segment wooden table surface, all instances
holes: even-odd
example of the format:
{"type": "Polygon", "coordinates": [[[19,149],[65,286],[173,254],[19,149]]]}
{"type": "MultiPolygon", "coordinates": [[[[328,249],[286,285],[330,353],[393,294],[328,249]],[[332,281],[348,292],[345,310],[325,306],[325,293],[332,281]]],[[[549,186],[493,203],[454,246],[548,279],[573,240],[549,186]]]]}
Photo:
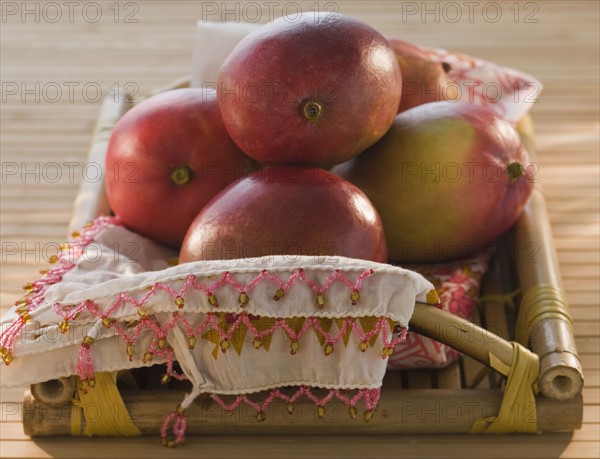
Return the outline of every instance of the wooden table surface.
{"type": "MultiPolygon", "coordinates": [[[[32,440],[23,434],[20,416],[22,390],[2,390],[0,457],[312,457],[457,457],[600,458],[600,405],[599,208],[599,2],[591,1],[482,2],[478,3],[354,1],[320,2],[255,2],[263,7],[262,22],[285,11],[338,7],[340,11],[357,16],[385,33],[416,42],[458,50],[526,71],[543,81],[546,89],[531,109],[537,129],[539,156],[539,178],[545,191],[565,287],[575,320],[575,333],[585,375],[583,428],[577,432],[528,436],[472,436],[452,435],[341,437],[213,437],[189,439],[186,446],[172,452],[161,447],[157,438],[148,437],[134,440],[108,439],[54,438],[32,440]]],[[[20,286],[33,278],[63,237],[75,194],[84,174],[93,178],[94,170],[84,168],[90,133],[99,108],[97,93],[108,94],[118,87],[146,92],[189,72],[196,19],[233,20],[254,19],[257,11],[240,2],[201,2],[182,1],[88,2],[2,2],[1,32],[2,126],[1,238],[2,248],[1,306],[4,313],[20,295],[20,286]]]]}

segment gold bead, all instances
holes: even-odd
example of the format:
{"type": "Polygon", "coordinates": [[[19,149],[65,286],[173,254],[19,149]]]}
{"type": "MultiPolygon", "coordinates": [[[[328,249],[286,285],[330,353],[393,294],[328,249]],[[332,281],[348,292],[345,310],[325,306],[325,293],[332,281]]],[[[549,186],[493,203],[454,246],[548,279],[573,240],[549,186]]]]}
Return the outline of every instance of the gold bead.
{"type": "Polygon", "coordinates": [[[48,270],[46,269],[42,269],[38,271],[40,275],[45,276],[48,274],[48,270]]]}
{"type": "Polygon", "coordinates": [[[139,321],[134,319],[127,322],[126,325],[129,328],[133,328],[137,326],[139,322],[139,321]]]}
{"type": "Polygon", "coordinates": [[[102,324],[106,327],[108,328],[111,327],[112,321],[110,318],[106,317],[105,316],[102,320],[102,324]]]}
{"type": "MultiPolygon", "coordinates": [[[[18,300],[13,304],[18,308],[20,308],[28,305],[28,303],[26,299],[23,298],[18,300]]],[[[17,313],[19,310],[20,309],[17,309],[17,313]]]]}
{"type": "Polygon", "coordinates": [[[330,343],[327,343],[324,347],[324,352],[326,356],[328,356],[332,354],[334,350],[334,346],[330,343]]]}
{"type": "Polygon", "coordinates": [[[147,315],[147,311],[142,307],[138,307],[137,310],[137,314],[141,317],[145,317],[147,315]]]}
{"type": "Polygon", "coordinates": [[[248,305],[249,301],[249,297],[246,292],[241,292],[241,293],[238,299],[240,307],[244,307],[248,305]]]}
{"type": "Polygon", "coordinates": [[[278,301],[285,296],[285,291],[281,288],[276,291],[274,297],[273,295],[273,299],[274,301],[278,301]]]}
{"type": "Polygon", "coordinates": [[[29,312],[25,311],[20,316],[22,321],[25,323],[29,322],[31,320],[31,316],[30,316],[29,312]]]}
{"type": "Polygon", "coordinates": [[[35,288],[34,284],[30,282],[31,283],[27,283],[22,287],[25,292],[29,293],[33,292],[35,288]]]}
{"type": "Polygon", "coordinates": [[[89,378],[89,384],[90,388],[94,388],[96,384],[96,382],[95,378],[91,378],[90,380],[89,378]]]}
{"type": "Polygon", "coordinates": [[[184,298],[180,296],[176,296],[174,301],[178,308],[183,308],[185,304],[184,298]]]}
{"type": "Polygon", "coordinates": [[[93,226],[93,221],[88,221],[82,226],[85,228],[89,228],[93,226]]]}
{"type": "Polygon", "coordinates": [[[166,373],[162,376],[161,380],[161,384],[167,384],[170,380],[171,377],[170,376],[168,373],[166,373]]]}
{"type": "Polygon", "coordinates": [[[290,352],[293,356],[294,355],[297,353],[299,346],[299,344],[297,340],[294,340],[290,342],[290,352]]]}
{"type": "Polygon", "coordinates": [[[209,304],[214,307],[219,307],[218,301],[216,296],[214,294],[210,294],[212,295],[209,295],[208,300],[209,304]]]}
{"type": "Polygon", "coordinates": [[[64,244],[60,244],[59,248],[61,249],[59,250],[65,251],[69,249],[70,248],[70,244],[66,243],[62,243],[64,244]]]}
{"type": "Polygon", "coordinates": [[[19,315],[21,315],[27,312],[28,310],[27,306],[21,306],[17,308],[15,312],[19,315]]]}
{"type": "Polygon", "coordinates": [[[90,388],[90,384],[88,379],[85,379],[81,381],[81,383],[84,394],[87,394],[90,388]]]}
{"type": "Polygon", "coordinates": [[[351,302],[352,305],[356,305],[358,302],[360,298],[360,295],[358,290],[356,289],[354,289],[351,294],[350,296],[351,302]]]}
{"type": "Polygon", "coordinates": [[[325,305],[325,300],[323,295],[321,294],[317,294],[316,301],[316,303],[319,308],[319,309],[323,309],[325,305]]]}
{"type": "Polygon", "coordinates": [[[426,300],[427,304],[431,305],[435,305],[439,303],[440,303],[440,299],[436,291],[436,290],[433,289],[428,292],[426,296],[426,300]]]}
{"type": "Polygon", "coordinates": [[[391,347],[384,347],[381,354],[382,358],[385,359],[389,357],[393,352],[393,348],[391,347]]]}
{"type": "Polygon", "coordinates": [[[6,352],[2,357],[2,359],[7,367],[14,359],[14,357],[11,352],[6,352]]]}
{"type": "Polygon", "coordinates": [[[361,352],[365,352],[368,349],[369,345],[368,341],[361,341],[359,344],[359,348],[361,352]]]}
{"type": "Polygon", "coordinates": [[[145,352],[142,359],[142,363],[147,363],[151,361],[153,357],[152,353],[150,352],[145,352]]]}
{"type": "Polygon", "coordinates": [[[261,346],[262,342],[260,338],[254,338],[253,343],[253,345],[255,349],[259,349],[261,346]]]}
{"type": "Polygon", "coordinates": [[[264,412],[262,411],[258,411],[256,415],[256,419],[258,422],[262,422],[266,420],[266,416],[264,412]]]}
{"type": "Polygon", "coordinates": [[[317,414],[320,419],[324,418],[325,414],[325,407],[323,406],[318,406],[317,409],[317,414]]]}
{"type": "Polygon", "coordinates": [[[67,320],[65,319],[59,323],[59,328],[62,334],[66,334],[68,332],[69,328],[69,324],[67,320]]]}
{"type": "Polygon", "coordinates": [[[0,347],[0,357],[2,358],[8,353],[8,349],[7,348],[3,346],[4,347],[0,347]]]}
{"type": "Polygon", "coordinates": [[[134,345],[130,344],[128,344],[126,350],[126,352],[128,356],[130,361],[132,361],[132,358],[135,352],[135,348],[134,345]]]}
{"type": "Polygon", "coordinates": [[[295,407],[293,403],[288,403],[287,408],[287,413],[291,415],[292,414],[294,413],[295,409],[295,407]]]}
{"type": "Polygon", "coordinates": [[[176,412],[181,415],[183,415],[185,412],[185,408],[180,404],[179,404],[176,409],[176,412]]]}
{"type": "Polygon", "coordinates": [[[162,350],[166,345],[167,341],[166,340],[164,337],[160,337],[159,339],[158,337],[157,344],[158,348],[162,350]]]}
{"type": "Polygon", "coordinates": [[[369,422],[372,419],[373,415],[373,411],[371,410],[366,410],[363,417],[365,422],[369,422]]]}
{"type": "Polygon", "coordinates": [[[71,237],[75,239],[76,238],[80,237],[80,235],[81,235],[79,231],[74,231],[71,233],[71,237]]]}
{"type": "Polygon", "coordinates": [[[222,352],[225,353],[230,346],[231,345],[230,341],[226,338],[222,340],[221,340],[219,344],[222,352]]]}
{"type": "Polygon", "coordinates": [[[358,409],[354,406],[352,404],[349,408],[349,414],[352,419],[354,419],[356,417],[358,409]]]}
{"type": "Polygon", "coordinates": [[[48,261],[50,264],[54,264],[58,262],[59,258],[57,257],[59,256],[53,255],[49,257],[48,261]]]}
{"type": "Polygon", "coordinates": [[[87,335],[86,335],[83,340],[82,345],[85,347],[89,348],[90,346],[94,344],[94,340],[91,336],[87,335]]]}
{"type": "Polygon", "coordinates": [[[197,338],[194,336],[189,336],[188,339],[188,347],[190,350],[194,349],[195,346],[197,342],[197,338]]]}

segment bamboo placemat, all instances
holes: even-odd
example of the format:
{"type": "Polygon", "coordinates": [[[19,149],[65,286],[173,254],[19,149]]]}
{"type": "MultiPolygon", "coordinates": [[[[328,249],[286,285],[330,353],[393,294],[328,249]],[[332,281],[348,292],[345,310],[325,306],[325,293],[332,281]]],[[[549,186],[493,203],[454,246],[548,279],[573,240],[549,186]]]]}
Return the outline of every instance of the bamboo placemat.
{"type": "MultiPolygon", "coordinates": [[[[414,2],[337,2],[341,10],[364,19],[385,33],[401,34],[407,40],[459,50],[532,73],[546,84],[542,98],[533,108],[540,162],[539,177],[543,184],[565,290],[575,321],[575,337],[585,373],[583,429],[572,434],[496,437],[441,436],[357,437],[342,440],[351,448],[340,448],[340,438],[239,438],[211,437],[188,440],[188,446],[174,453],[179,457],[193,456],[230,457],[241,455],[303,457],[363,457],[376,455],[380,457],[515,457],[515,445],[523,457],[598,457],[600,364],[599,272],[598,119],[598,7],[596,1],[576,2],[538,1],[526,10],[525,1],[519,4],[520,17],[515,22],[511,2],[502,5],[503,18],[496,24],[482,18],[480,11],[469,24],[465,7],[462,25],[417,14],[402,19],[402,4],[414,2]],[[533,13],[538,22],[524,22],[527,14],[533,13]]],[[[98,107],[76,91],[73,103],[65,96],[55,103],[30,98],[21,103],[21,94],[8,96],[6,82],[31,85],[58,82],[68,94],[64,82],[95,83],[108,92],[111,85],[134,82],[145,92],[188,72],[195,20],[203,14],[200,2],[177,2],[137,2],[136,23],[122,22],[133,10],[120,10],[120,19],[115,23],[110,1],[102,4],[103,19],[95,23],[82,19],[80,8],[70,24],[66,10],[60,24],[34,20],[33,16],[2,22],[2,57],[1,74],[3,85],[1,150],[4,172],[8,163],[25,163],[35,171],[35,163],[83,162],[98,107]]],[[[41,248],[62,241],[81,176],[73,181],[65,173],[56,183],[27,177],[3,175],[1,196],[2,254],[1,303],[5,311],[19,296],[19,286],[37,275],[36,255],[42,257],[41,248]]],[[[166,451],[147,439],[127,440],[48,439],[32,441],[25,436],[18,421],[22,391],[2,391],[2,420],[0,452],[1,457],[75,457],[85,452],[90,457],[137,455],[162,458],[166,451]]],[[[299,2],[306,10],[315,2],[299,2]]],[[[428,3],[433,10],[437,2],[428,3]]]]}

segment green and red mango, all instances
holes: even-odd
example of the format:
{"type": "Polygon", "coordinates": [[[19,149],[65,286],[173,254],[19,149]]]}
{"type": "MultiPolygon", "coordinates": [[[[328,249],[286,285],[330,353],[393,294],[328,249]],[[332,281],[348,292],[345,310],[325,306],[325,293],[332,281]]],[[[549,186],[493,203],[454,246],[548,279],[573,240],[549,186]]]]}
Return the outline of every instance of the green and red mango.
{"type": "Polygon", "coordinates": [[[517,133],[510,124],[490,109],[472,104],[449,102],[435,102],[418,106],[399,114],[387,134],[376,144],[361,155],[337,167],[335,172],[356,185],[369,197],[381,216],[387,241],[390,260],[397,262],[432,262],[468,255],[494,241],[512,226],[520,214],[533,188],[535,169],[517,133]]]}

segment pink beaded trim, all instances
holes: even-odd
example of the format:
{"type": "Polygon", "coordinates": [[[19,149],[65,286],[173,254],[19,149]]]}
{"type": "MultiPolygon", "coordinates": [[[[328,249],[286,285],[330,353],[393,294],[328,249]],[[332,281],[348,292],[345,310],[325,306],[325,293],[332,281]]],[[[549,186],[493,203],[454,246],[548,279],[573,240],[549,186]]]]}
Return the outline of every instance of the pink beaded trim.
{"type": "MultiPolygon", "coordinates": [[[[225,411],[230,413],[234,411],[243,403],[256,411],[256,422],[265,422],[267,408],[277,399],[287,403],[287,411],[291,416],[295,409],[294,404],[300,397],[305,396],[315,404],[316,413],[319,418],[324,418],[326,414],[325,406],[335,398],[348,407],[350,417],[355,418],[358,412],[356,405],[363,399],[365,410],[363,417],[365,422],[370,421],[379,401],[381,389],[358,389],[353,396],[349,396],[350,390],[330,389],[324,397],[319,397],[313,393],[313,389],[307,386],[301,386],[291,395],[286,395],[277,388],[271,389],[265,399],[261,402],[257,402],[249,398],[248,394],[238,394],[231,403],[226,403],[219,394],[210,394],[211,398],[225,411]]],[[[163,444],[170,447],[178,446],[184,442],[187,423],[184,406],[179,405],[176,410],[166,417],[160,430],[163,444]],[[171,423],[173,436],[169,438],[168,431],[171,423]]]]}
{"type": "MultiPolygon", "coordinates": [[[[304,395],[312,401],[316,407],[324,407],[334,398],[338,399],[348,407],[354,407],[363,398],[367,410],[372,410],[376,407],[380,394],[380,388],[372,389],[359,389],[354,396],[348,397],[344,390],[336,389],[331,389],[324,397],[320,398],[314,394],[308,386],[301,386],[293,395],[289,396],[284,394],[277,388],[269,390],[269,394],[263,402],[259,403],[252,400],[245,394],[240,394],[235,397],[234,401],[228,404],[217,394],[212,394],[211,397],[224,410],[228,412],[233,412],[243,403],[253,408],[258,413],[264,413],[269,405],[276,399],[292,404],[304,395]]],[[[324,414],[318,413],[321,419],[324,414]]]]}
{"type": "MultiPolygon", "coordinates": [[[[190,289],[202,291],[207,297],[209,303],[214,309],[219,307],[218,299],[215,294],[216,290],[224,285],[229,285],[240,293],[238,300],[241,308],[245,307],[250,301],[249,293],[262,279],[267,279],[279,286],[273,297],[273,301],[279,301],[296,281],[300,281],[311,287],[316,294],[316,303],[320,310],[326,306],[323,295],[335,280],[339,280],[352,290],[349,297],[351,305],[356,305],[359,300],[363,280],[374,273],[373,269],[367,270],[360,274],[355,283],[347,279],[340,270],[334,270],[326,279],[321,287],[306,277],[303,269],[299,268],[285,281],[266,270],[262,270],[252,281],[245,285],[240,283],[228,272],[223,273],[220,279],[209,285],[198,283],[194,275],[189,275],[181,289],[177,291],[167,284],[156,281],[139,301],[124,292],[119,293],[118,297],[104,312],[100,312],[99,305],[90,300],[86,300],[78,305],[55,305],[55,312],[64,318],[60,329],[68,330],[68,322],[74,319],[85,309],[103,320],[105,326],[114,321],[109,317],[112,313],[121,308],[122,304],[129,305],[143,318],[146,313],[145,306],[158,291],[166,291],[171,297],[176,306],[181,310],[185,305],[185,295],[190,289]]],[[[131,341],[122,336],[126,342],[131,341]]],[[[190,329],[189,322],[186,329],[190,329]]]]}
{"type": "Polygon", "coordinates": [[[279,288],[274,292],[273,301],[280,301],[295,282],[302,282],[310,287],[316,294],[315,301],[319,309],[324,309],[325,303],[323,295],[335,280],[339,280],[351,290],[349,298],[352,305],[356,305],[360,298],[360,292],[363,280],[374,273],[375,269],[369,269],[360,274],[354,283],[347,279],[341,271],[336,269],[328,276],[322,286],[318,286],[315,282],[307,278],[303,269],[299,267],[286,281],[264,269],[253,279],[245,285],[236,280],[230,272],[224,272],[220,279],[208,285],[197,283],[195,275],[189,275],[181,289],[177,291],[167,284],[160,282],[155,283],[141,300],[137,300],[122,292],[105,314],[109,315],[117,309],[121,302],[128,303],[137,308],[143,307],[159,289],[168,292],[178,307],[183,308],[185,304],[184,296],[190,290],[202,291],[206,296],[210,305],[216,308],[220,307],[215,293],[220,287],[227,285],[236,290],[240,295],[238,299],[240,308],[247,306],[250,300],[249,293],[261,280],[266,279],[275,284],[279,288]]]}
{"type": "MultiPolygon", "coordinates": [[[[188,334],[188,347],[193,350],[197,341],[196,335],[213,330],[220,338],[217,344],[223,353],[227,352],[234,336],[242,342],[248,332],[253,335],[255,342],[255,349],[259,349],[261,340],[280,328],[286,332],[290,340],[290,354],[297,354],[300,339],[311,329],[322,338],[324,345],[323,349],[326,357],[333,353],[334,346],[350,332],[354,332],[360,340],[359,348],[363,352],[367,350],[370,341],[381,333],[383,345],[381,357],[385,359],[391,354],[395,345],[405,340],[408,331],[403,327],[395,338],[390,328],[390,321],[386,317],[372,318],[356,318],[350,317],[340,318],[341,324],[338,331],[333,336],[320,324],[320,320],[331,320],[312,316],[305,319],[299,331],[293,330],[287,322],[292,319],[277,318],[271,327],[259,331],[252,322],[261,319],[256,316],[251,316],[244,311],[236,314],[227,314],[232,322],[228,329],[222,327],[215,313],[208,312],[201,325],[194,329],[185,316],[175,311],[171,320],[163,326],[142,312],[131,334],[121,324],[112,320],[99,310],[97,303],[87,300],[69,311],[69,315],[75,311],[80,312],[85,309],[102,320],[104,326],[113,328],[126,345],[126,353],[132,361],[135,353],[135,343],[145,328],[150,328],[153,333],[153,339],[149,349],[144,354],[142,362],[147,363],[155,356],[165,357],[167,364],[167,369],[162,382],[166,383],[172,377],[181,380],[186,379],[185,375],[173,372],[174,351],[167,343],[168,332],[180,323],[188,334]],[[361,320],[376,320],[375,324],[367,331],[363,330],[359,324],[361,320]],[[238,332],[243,324],[246,328],[243,336],[238,332]]],[[[83,383],[84,391],[94,384],[94,373],[90,348],[94,343],[94,338],[88,335],[83,339],[80,349],[77,366],[77,372],[83,383]]],[[[56,306],[57,313],[61,313],[60,307],[56,306]]],[[[214,351],[213,355],[216,359],[218,353],[214,351]]],[[[237,351],[241,354],[241,347],[237,351]]]]}
{"type": "Polygon", "coordinates": [[[55,266],[44,273],[42,278],[27,284],[22,288],[26,291],[26,295],[15,303],[15,311],[20,317],[0,333],[0,356],[7,366],[13,361],[13,349],[15,340],[25,326],[31,319],[31,314],[44,300],[45,293],[50,286],[62,280],[63,275],[75,267],[78,260],[83,256],[86,248],[102,230],[112,225],[120,225],[120,221],[117,217],[104,216],[86,224],[82,231],[73,233],[73,240],[61,245],[61,254],[50,256],[49,262],[55,266]]]}

